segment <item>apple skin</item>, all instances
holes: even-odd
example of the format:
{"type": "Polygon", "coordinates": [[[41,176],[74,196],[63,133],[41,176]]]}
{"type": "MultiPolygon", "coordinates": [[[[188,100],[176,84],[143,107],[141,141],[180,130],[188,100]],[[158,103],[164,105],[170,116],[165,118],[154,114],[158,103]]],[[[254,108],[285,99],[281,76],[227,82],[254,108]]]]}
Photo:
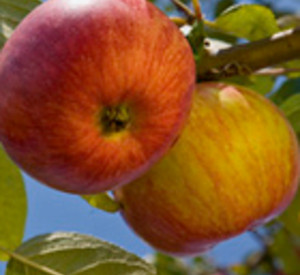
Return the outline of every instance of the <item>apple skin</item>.
{"type": "Polygon", "coordinates": [[[179,140],[166,156],[139,179],[114,191],[115,198],[122,206],[121,214],[135,232],[156,249],[169,254],[180,256],[192,256],[205,251],[222,241],[266,222],[282,212],[294,196],[298,184],[300,159],[297,141],[293,130],[276,106],[260,95],[243,87],[220,83],[208,82],[197,86],[193,106],[189,120],[179,140]]]}
{"type": "Polygon", "coordinates": [[[56,189],[77,194],[90,194],[109,190],[133,180],[145,172],[167,152],[180,133],[190,109],[195,83],[195,66],[192,51],[188,43],[175,25],[160,11],[152,4],[144,0],[49,0],[38,7],[20,24],[3,49],[0,58],[0,139],[10,157],[25,171],[34,178],[56,189]]]}

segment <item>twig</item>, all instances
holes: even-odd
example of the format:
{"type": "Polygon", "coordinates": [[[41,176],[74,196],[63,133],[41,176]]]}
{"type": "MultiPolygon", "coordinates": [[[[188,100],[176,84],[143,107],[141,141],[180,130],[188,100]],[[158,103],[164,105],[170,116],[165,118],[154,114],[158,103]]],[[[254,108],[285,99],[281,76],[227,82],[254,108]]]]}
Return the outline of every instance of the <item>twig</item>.
{"type": "Polygon", "coordinates": [[[194,8],[195,16],[198,21],[202,21],[203,19],[202,14],[201,7],[199,3],[199,0],[192,0],[192,3],[194,8]]]}
{"type": "Polygon", "coordinates": [[[202,60],[198,73],[198,78],[202,80],[211,80],[224,78],[242,74],[247,75],[264,68],[272,66],[292,60],[300,58],[300,28],[289,30],[278,33],[269,38],[235,46],[234,46],[211,53],[207,51],[202,60]]]}
{"type": "Polygon", "coordinates": [[[181,27],[187,24],[188,22],[187,20],[181,17],[170,17],[170,20],[174,23],[179,27],[181,27]]]}
{"type": "Polygon", "coordinates": [[[176,6],[178,10],[183,12],[189,19],[194,18],[195,18],[195,15],[192,10],[190,10],[188,6],[187,6],[179,0],[171,0],[175,6],[176,6]]]}

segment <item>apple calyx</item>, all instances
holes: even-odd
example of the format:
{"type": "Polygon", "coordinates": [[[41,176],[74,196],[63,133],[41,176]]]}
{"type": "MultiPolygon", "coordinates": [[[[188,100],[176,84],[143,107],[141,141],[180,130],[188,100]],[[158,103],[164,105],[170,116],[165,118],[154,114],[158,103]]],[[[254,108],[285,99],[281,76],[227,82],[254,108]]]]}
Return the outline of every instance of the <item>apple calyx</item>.
{"type": "Polygon", "coordinates": [[[103,108],[100,113],[100,126],[103,134],[106,135],[110,135],[112,134],[121,132],[127,129],[131,123],[131,114],[129,109],[128,106],[124,105],[118,105],[114,106],[108,106],[103,108]]]}

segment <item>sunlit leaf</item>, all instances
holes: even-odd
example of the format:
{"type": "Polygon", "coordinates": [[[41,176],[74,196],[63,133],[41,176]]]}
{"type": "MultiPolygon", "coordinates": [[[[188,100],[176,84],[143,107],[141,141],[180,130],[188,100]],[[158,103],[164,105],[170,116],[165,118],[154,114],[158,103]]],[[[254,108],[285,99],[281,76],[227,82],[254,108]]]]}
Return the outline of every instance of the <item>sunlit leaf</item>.
{"type": "Polygon", "coordinates": [[[6,40],[10,37],[13,32],[15,28],[28,13],[35,7],[41,3],[39,0],[4,0],[0,1],[0,48],[2,47],[6,40]]]}
{"type": "MultiPolygon", "coordinates": [[[[64,232],[58,232],[52,234],[42,235],[34,238],[25,243],[16,250],[16,253],[22,256],[40,266],[47,267],[56,272],[66,275],[144,275],[156,275],[154,267],[138,257],[114,245],[91,236],[74,233],[64,232]]],[[[37,275],[48,274],[23,262],[16,259],[11,259],[8,264],[6,275],[23,275],[32,274],[37,275]]]]}
{"type": "Polygon", "coordinates": [[[245,4],[241,5],[236,5],[231,7],[225,11],[218,17],[214,23],[215,27],[221,30],[235,35],[238,37],[247,39],[252,41],[268,37],[279,31],[274,14],[271,10],[261,5],[252,5],[245,4]]]}
{"type": "MultiPolygon", "coordinates": [[[[5,248],[9,250],[13,250],[20,245],[23,237],[24,230],[26,219],[27,210],[27,206],[26,195],[24,185],[21,174],[19,170],[12,162],[8,157],[0,144],[0,246],[5,248]]],[[[7,255],[0,253],[0,260],[6,260],[8,259],[7,255]]]]}

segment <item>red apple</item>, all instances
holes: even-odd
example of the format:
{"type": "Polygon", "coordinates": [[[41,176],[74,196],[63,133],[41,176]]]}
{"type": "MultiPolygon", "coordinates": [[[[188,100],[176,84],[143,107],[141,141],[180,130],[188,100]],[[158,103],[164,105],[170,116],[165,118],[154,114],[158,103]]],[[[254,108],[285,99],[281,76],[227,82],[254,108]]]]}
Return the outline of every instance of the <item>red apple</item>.
{"type": "Polygon", "coordinates": [[[155,248],[164,252],[176,255],[194,255],[206,250],[223,240],[227,239],[268,221],[284,210],[295,194],[299,177],[300,156],[296,138],[292,129],[276,106],[260,95],[243,87],[213,82],[200,84],[197,88],[194,104],[187,126],[176,144],[166,156],[139,179],[115,191],[114,195],[122,206],[122,215],[135,232],[155,248]]]}
{"type": "Polygon", "coordinates": [[[180,132],[191,105],[191,96],[194,88],[195,68],[193,56],[190,46],[178,29],[166,16],[153,5],[145,0],[49,0],[38,7],[21,23],[3,49],[0,59],[0,139],[11,158],[22,168],[36,179],[52,187],[69,192],[83,194],[101,192],[129,182],[142,174],[168,151],[180,132]]]}

